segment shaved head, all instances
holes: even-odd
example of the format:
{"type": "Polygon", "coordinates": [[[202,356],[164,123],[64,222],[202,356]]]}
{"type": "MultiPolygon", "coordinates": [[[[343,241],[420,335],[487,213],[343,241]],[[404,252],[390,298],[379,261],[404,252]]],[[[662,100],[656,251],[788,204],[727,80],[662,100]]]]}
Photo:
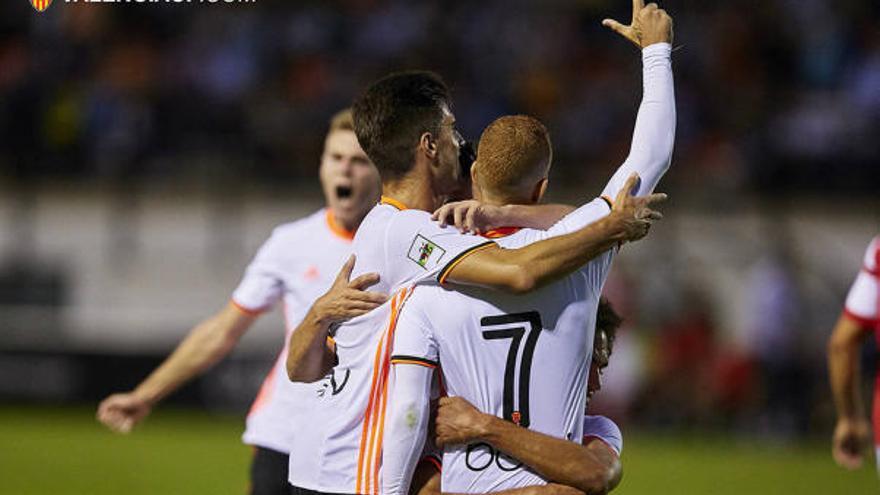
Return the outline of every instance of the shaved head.
{"type": "Polygon", "coordinates": [[[523,115],[501,117],[490,124],[483,133],[478,146],[476,164],[479,186],[484,194],[512,203],[524,203],[528,202],[537,183],[547,177],[552,160],[552,147],[547,129],[542,123],[535,118],[523,115]]]}

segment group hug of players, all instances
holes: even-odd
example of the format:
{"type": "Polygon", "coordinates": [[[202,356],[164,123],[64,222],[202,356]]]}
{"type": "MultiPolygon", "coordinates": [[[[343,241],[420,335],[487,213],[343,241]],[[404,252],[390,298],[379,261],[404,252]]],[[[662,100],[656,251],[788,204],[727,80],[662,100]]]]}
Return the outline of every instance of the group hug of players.
{"type": "Polygon", "coordinates": [[[243,441],[254,446],[250,491],[255,494],[362,494],[538,492],[606,493],[620,482],[622,436],[608,417],[584,415],[589,396],[600,388],[600,372],[607,364],[619,318],[600,294],[619,246],[643,238],[660,215],[651,207],[666,196],[652,192],[671,162],[676,122],[671,55],[672,19],[656,5],[634,0],[631,24],[602,22],[642,49],[643,91],[629,154],[597,198],[578,207],[540,204],[548,184],[553,149],[546,128],[532,116],[504,116],[491,123],[481,135],[475,159],[464,157],[466,144],[456,130],[451,97],[442,79],[430,72],[396,72],[370,85],[348,109],[332,118],[319,171],[327,207],[301,220],[277,227],[255,256],[226,308],[196,326],[165,362],[131,392],[111,395],[98,406],[98,419],[115,431],[128,432],[162,399],[227,355],[259,315],[283,301],[288,339],[249,412],[243,441]]]}

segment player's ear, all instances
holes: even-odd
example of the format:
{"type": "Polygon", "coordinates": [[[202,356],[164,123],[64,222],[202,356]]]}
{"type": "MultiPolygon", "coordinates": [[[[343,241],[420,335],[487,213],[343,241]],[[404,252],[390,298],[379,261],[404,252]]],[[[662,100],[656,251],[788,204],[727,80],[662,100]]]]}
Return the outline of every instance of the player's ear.
{"type": "Polygon", "coordinates": [[[432,159],[436,159],[438,152],[438,146],[436,140],[433,135],[429,132],[425,132],[420,136],[419,147],[426,155],[427,157],[432,159]]]}
{"type": "Polygon", "coordinates": [[[472,165],[470,169],[471,187],[471,193],[472,199],[482,201],[482,189],[478,172],[477,172],[479,161],[475,160],[472,165]]]}
{"type": "Polygon", "coordinates": [[[471,183],[474,187],[479,187],[479,179],[477,170],[479,166],[479,161],[475,160],[472,164],[470,169],[470,173],[471,183]]]}
{"type": "Polygon", "coordinates": [[[536,204],[540,202],[543,198],[545,194],[548,184],[549,180],[546,176],[536,183],[531,196],[532,202],[536,204]]]}

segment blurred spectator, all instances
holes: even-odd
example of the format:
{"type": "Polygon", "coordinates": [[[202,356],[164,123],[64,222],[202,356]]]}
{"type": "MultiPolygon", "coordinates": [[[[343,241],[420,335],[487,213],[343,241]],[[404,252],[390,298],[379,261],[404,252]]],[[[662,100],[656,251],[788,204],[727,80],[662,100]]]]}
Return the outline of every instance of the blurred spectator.
{"type": "MultiPolygon", "coordinates": [[[[626,5],[612,2],[411,2],[389,0],[340,2],[331,6],[313,2],[203,8],[155,5],[151,8],[61,4],[36,17],[25,4],[5,2],[0,29],[0,100],[3,106],[4,129],[25,135],[0,143],[0,170],[13,173],[22,159],[36,175],[65,173],[89,180],[137,170],[167,176],[193,175],[208,180],[189,157],[190,153],[227,155],[231,169],[244,174],[248,156],[257,155],[257,166],[247,169],[249,181],[312,177],[315,167],[290,164],[291,157],[314,156],[322,134],[311,125],[315,118],[345,104],[370,80],[390,70],[419,67],[440,71],[456,89],[457,115],[468,135],[477,136],[484,125],[502,113],[533,113],[547,123],[553,134],[559,178],[594,179],[604,176],[625,153],[640,79],[636,52],[600,28],[599,19],[626,11],[626,5]]],[[[757,5],[740,1],[690,6],[676,15],[677,85],[681,122],[672,185],[699,176],[704,188],[737,191],[779,186],[796,177],[797,186],[819,189],[834,187],[869,192],[862,179],[878,177],[874,163],[880,154],[872,139],[880,130],[880,10],[870,2],[840,4],[824,0],[797,2],[777,0],[757,5]],[[823,172],[829,163],[836,165],[832,181],[823,172]],[[794,14],[778,29],[783,12],[794,14]],[[747,4],[750,16],[739,15],[747,4]]]]}

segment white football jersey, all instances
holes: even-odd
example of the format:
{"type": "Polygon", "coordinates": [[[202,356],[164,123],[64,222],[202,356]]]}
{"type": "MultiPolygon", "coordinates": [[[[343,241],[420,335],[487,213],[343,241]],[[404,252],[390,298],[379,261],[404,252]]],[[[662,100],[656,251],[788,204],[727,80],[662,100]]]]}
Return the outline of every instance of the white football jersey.
{"type": "Polygon", "coordinates": [[[494,243],[484,238],[459,233],[454,227],[441,228],[425,211],[405,209],[400,203],[385,198],[370,211],[359,228],[352,246],[357,259],[352,277],[371,272],[380,273],[380,282],[370,289],[392,295],[391,299],[379,308],[339,326],[334,335],[339,363],[328,377],[312,386],[318,398],[309,414],[308,427],[298,436],[290,457],[289,480],[293,486],[324,492],[369,494],[378,492],[383,420],[386,406],[390,351],[397,316],[414,283],[424,280],[441,280],[464,256],[494,243]]]}
{"type": "Polygon", "coordinates": [[[264,381],[247,417],[247,424],[243,439],[245,443],[288,453],[296,435],[296,431],[302,424],[301,415],[310,408],[309,402],[315,396],[310,387],[290,382],[286,374],[287,343],[290,331],[298,325],[314,301],[330,287],[351,251],[353,234],[337,226],[329,210],[323,209],[305,218],[277,227],[252,260],[232,297],[232,303],[247,314],[257,314],[270,309],[279,301],[283,300],[286,328],[285,343],[274,365],[264,381]]]}
{"type": "Polygon", "coordinates": [[[869,245],[864,256],[862,267],[849,291],[846,301],[844,311],[850,317],[867,326],[872,326],[880,324],[880,316],[878,312],[880,305],[880,236],[876,236],[869,245]]]}
{"type": "Polygon", "coordinates": [[[592,437],[600,440],[607,445],[620,457],[623,449],[623,441],[622,434],[618,426],[609,418],[599,415],[585,415],[583,422],[583,443],[586,444],[592,437]]]}
{"type": "MultiPolygon", "coordinates": [[[[577,442],[583,439],[583,415],[599,298],[614,255],[613,249],[601,255],[570,276],[527,295],[513,295],[477,288],[457,286],[452,290],[434,283],[416,286],[399,317],[394,343],[392,362],[440,366],[447,393],[452,396],[461,396],[483,412],[493,414],[538,432],[577,442]]],[[[496,450],[484,441],[447,448],[444,453],[442,481],[443,491],[453,493],[485,493],[545,483],[541,477],[520,462],[496,450]]],[[[608,214],[611,209],[606,201],[597,199],[567,216],[562,226],[555,226],[549,231],[522,230],[496,241],[504,247],[515,248],[590,223],[608,214]]]]}

